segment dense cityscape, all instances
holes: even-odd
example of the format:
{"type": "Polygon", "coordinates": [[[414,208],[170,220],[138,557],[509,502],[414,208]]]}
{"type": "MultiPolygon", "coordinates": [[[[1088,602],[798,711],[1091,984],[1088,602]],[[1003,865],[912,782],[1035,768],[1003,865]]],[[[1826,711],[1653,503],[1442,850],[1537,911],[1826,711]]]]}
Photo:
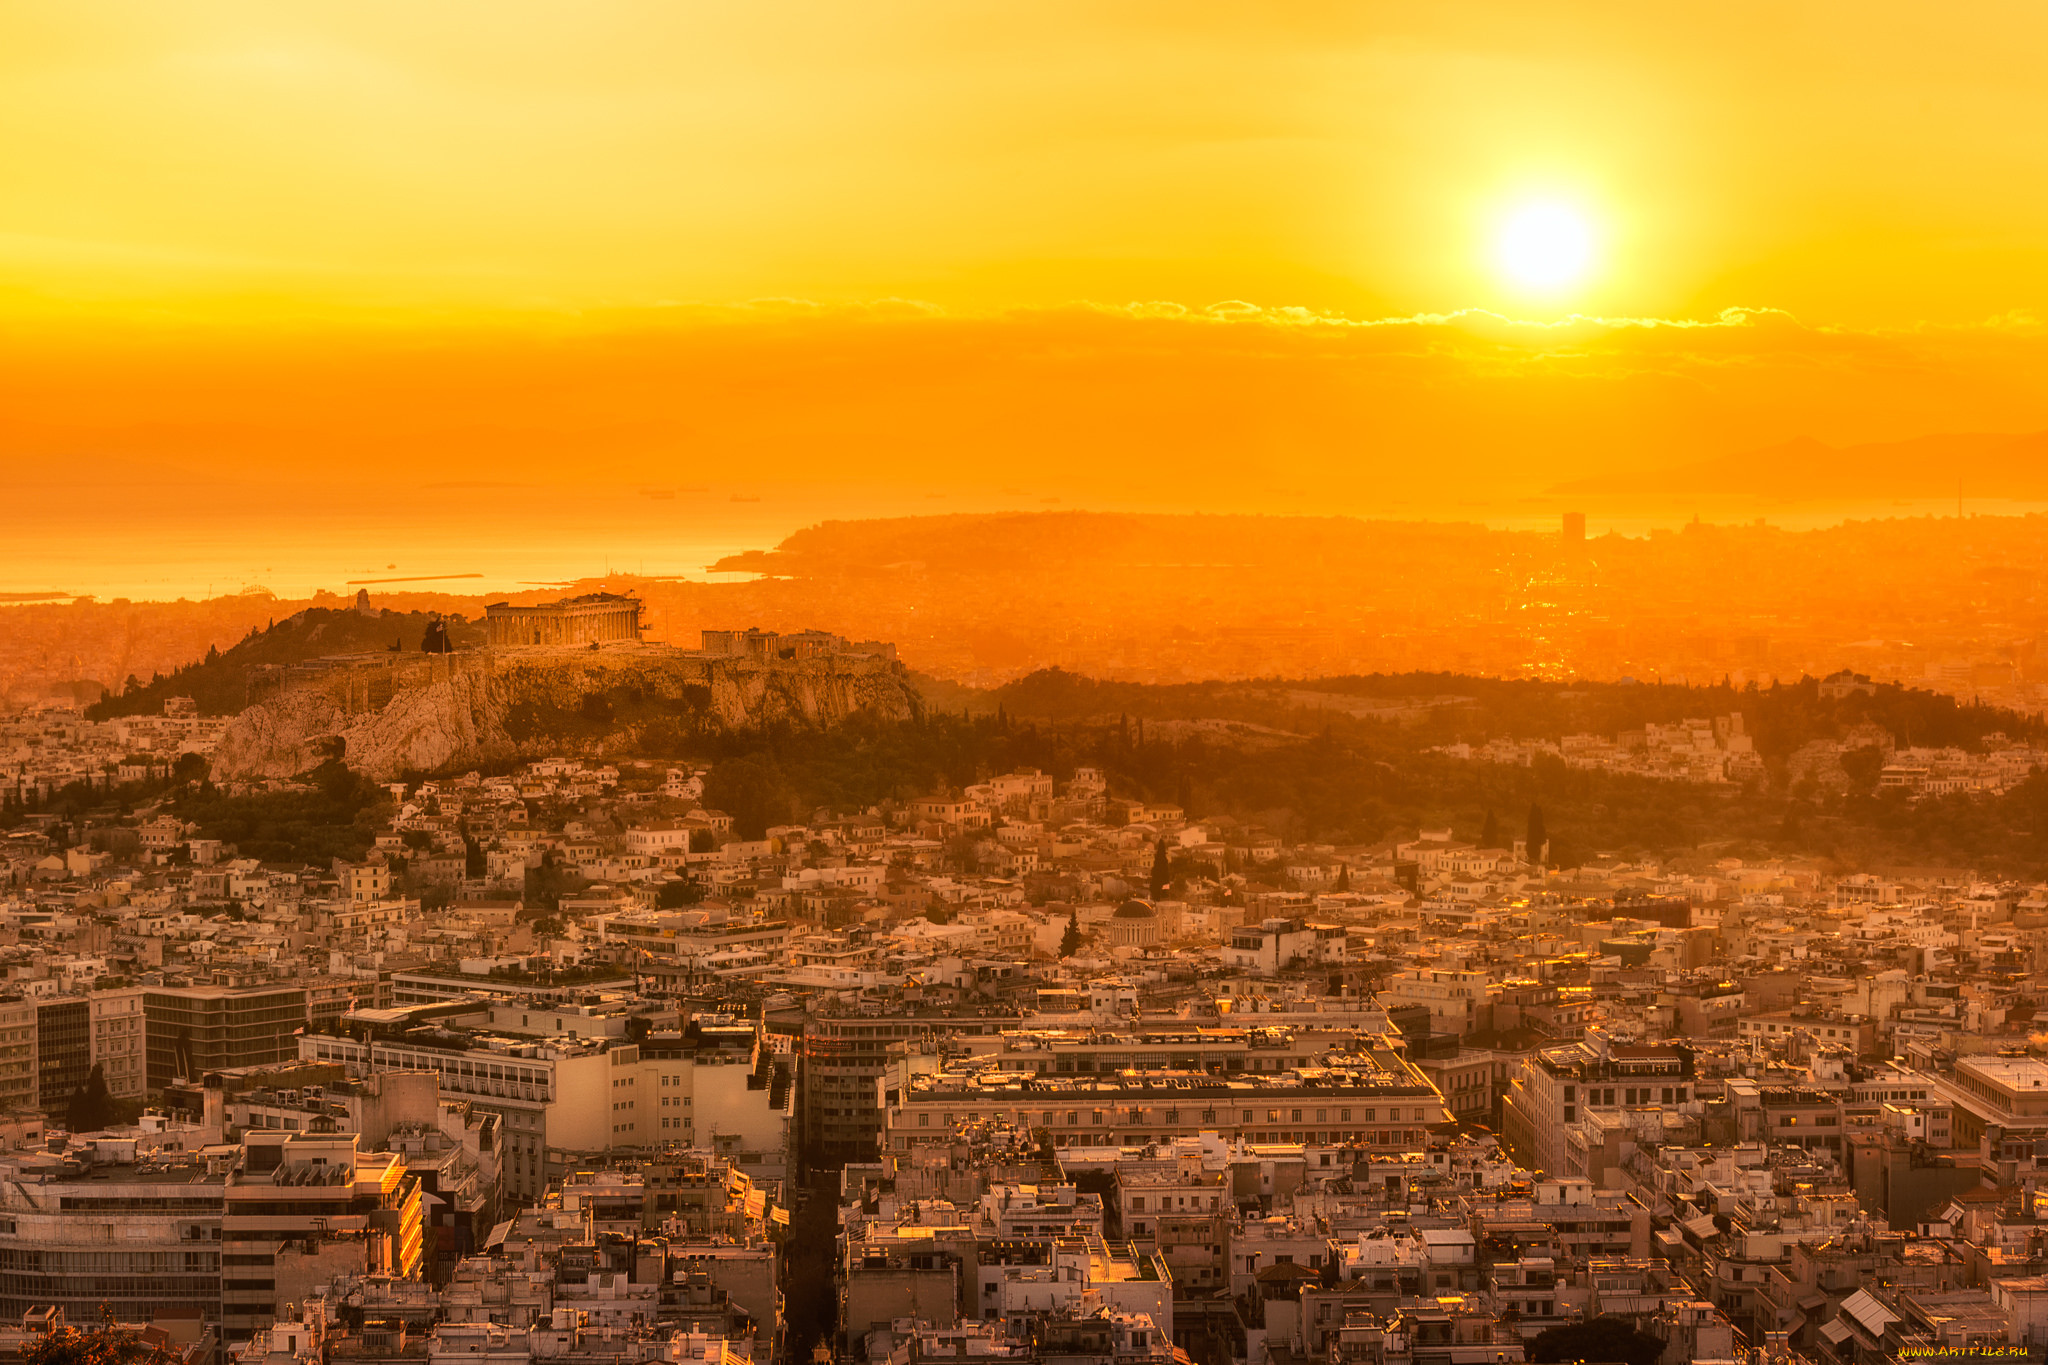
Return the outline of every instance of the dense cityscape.
{"type": "Polygon", "coordinates": [[[2048,1365],[2048,150],[2048,4],[1439,0],[1429,4],[628,0],[576,4],[13,1],[0,26],[0,1365],[2048,1365]]]}
{"type": "MultiPolygon", "coordinates": [[[[926,1359],[1368,1365],[1564,1359],[1862,1361],[1926,1349],[2035,1348],[2048,1339],[2048,1239],[2041,1232],[2048,1062],[2037,1014],[2048,883],[1954,867],[1848,871],[1837,858],[1621,850],[1559,859],[1539,806],[1357,842],[1311,838],[1231,815],[1144,793],[1115,765],[993,771],[860,805],[797,811],[761,797],[756,752],[706,760],[637,754],[613,711],[561,752],[492,756],[474,770],[375,776],[351,769],[347,744],[448,684],[407,674],[344,718],[341,751],[289,778],[240,737],[361,687],[373,655],[249,671],[250,705],[226,715],[173,695],[152,711],[53,699],[6,717],[0,1021],[0,1314],[22,1352],[105,1320],[191,1365],[453,1360],[892,1362],[926,1359]]],[[[1766,760],[1737,711],[1622,731],[1437,745],[1440,759],[1714,791],[1822,779],[1903,812],[2032,789],[2039,750],[1997,731],[1924,752],[1866,720],[1766,760]]],[[[491,609],[485,638],[421,626],[420,666],[528,679],[573,662],[588,680],[651,668],[759,689],[850,669],[907,677],[891,646],[818,632],[708,631],[694,651],[642,643],[638,600],[603,595],[491,609]]],[[[876,691],[821,730],[935,724],[876,691]]],[[[1863,706],[1878,687],[1848,670],[1819,681],[1816,699],[1863,706]]],[[[223,657],[272,657],[295,637],[289,621],[223,657]]],[[[406,623],[362,597],[352,614],[382,631],[406,623]]],[[[1121,717],[1111,754],[1155,747],[1121,717]]]]}

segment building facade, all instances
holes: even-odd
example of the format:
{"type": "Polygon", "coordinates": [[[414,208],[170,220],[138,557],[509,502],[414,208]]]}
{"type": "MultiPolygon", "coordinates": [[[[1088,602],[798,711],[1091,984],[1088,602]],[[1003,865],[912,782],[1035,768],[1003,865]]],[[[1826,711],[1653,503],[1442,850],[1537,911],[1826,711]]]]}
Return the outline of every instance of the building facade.
{"type": "Polygon", "coordinates": [[[225,1161],[193,1158],[138,1165],[130,1142],[124,1160],[67,1170],[60,1161],[18,1165],[0,1185],[0,1314],[17,1323],[31,1308],[61,1308],[73,1323],[97,1322],[103,1304],[122,1321],[150,1321],[162,1305],[200,1305],[209,1318],[216,1318],[220,1299],[220,1235],[227,1167],[225,1161]]]}
{"type": "Polygon", "coordinates": [[[594,644],[641,641],[641,600],[617,594],[593,594],[532,606],[517,606],[502,602],[485,606],[488,643],[494,648],[526,646],[584,646],[594,644]]]}
{"type": "Polygon", "coordinates": [[[94,991],[87,998],[90,1032],[90,1064],[100,1067],[110,1096],[119,1100],[143,1099],[148,1090],[146,1064],[145,1029],[142,987],[132,987],[123,989],[94,991]]]}
{"type": "Polygon", "coordinates": [[[37,1001],[36,1043],[38,1102],[48,1114],[62,1113],[76,1091],[84,1087],[91,1067],[91,1011],[89,1001],[83,996],[62,996],[37,1001]]]}
{"type": "Polygon", "coordinates": [[[1357,1038],[1333,1049],[1274,1031],[1202,1029],[1179,1034],[1087,1034],[1069,1037],[1038,1032],[1007,1035],[995,1054],[967,1057],[933,1070],[905,1066],[877,1083],[884,1153],[908,1153],[926,1145],[951,1143],[962,1125],[1006,1126],[1043,1133],[1056,1147],[1163,1144],[1208,1133],[1244,1143],[1344,1144],[1399,1152],[1426,1144],[1430,1128],[1451,1118],[1442,1096],[1389,1039],[1357,1038]]]}
{"type": "Polygon", "coordinates": [[[36,1039],[37,1009],[35,1002],[17,997],[0,1001],[0,1114],[11,1114],[34,1110],[38,1104],[38,1060],[36,1039]]]}
{"type": "Polygon", "coordinates": [[[889,1065],[891,1051],[931,1045],[941,1034],[951,1037],[993,1037],[1020,1026],[1020,1017],[1013,1013],[973,1016],[955,1012],[920,1012],[906,1009],[894,1013],[820,1014],[804,1020],[800,1063],[802,1142],[805,1160],[813,1165],[874,1159],[883,1126],[884,1112],[878,1100],[877,1082],[889,1065]]]}
{"type": "Polygon", "coordinates": [[[298,1054],[296,1034],[308,1024],[306,993],[301,987],[146,987],[143,996],[147,1064],[146,1087],[158,1091],[178,1079],[200,1079],[207,1071],[259,1065],[290,1059],[298,1054]]]}

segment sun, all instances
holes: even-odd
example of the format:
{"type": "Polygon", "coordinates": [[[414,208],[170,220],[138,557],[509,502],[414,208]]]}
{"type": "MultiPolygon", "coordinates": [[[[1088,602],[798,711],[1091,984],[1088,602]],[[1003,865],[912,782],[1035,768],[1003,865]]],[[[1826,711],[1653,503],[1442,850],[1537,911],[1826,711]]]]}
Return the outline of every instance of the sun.
{"type": "Polygon", "coordinates": [[[1593,264],[1594,236],[1586,217],[1568,205],[1552,201],[1524,205],[1511,213],[1503,224],[1496,241],[1496,261],[1509,279],[1527,290],[1549,293],[1568,287],[1585,276],[1593,264]]]}

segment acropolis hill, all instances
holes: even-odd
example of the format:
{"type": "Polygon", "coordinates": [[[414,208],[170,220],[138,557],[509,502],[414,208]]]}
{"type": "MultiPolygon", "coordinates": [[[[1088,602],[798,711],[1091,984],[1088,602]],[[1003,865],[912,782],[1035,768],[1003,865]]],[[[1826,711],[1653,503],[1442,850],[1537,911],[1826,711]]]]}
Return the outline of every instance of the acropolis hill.
{"type": "Polygon", "coordinates": [[[423,651],[335,656],[268,671],[251,682],[251,704],[232,721],[215,755],[215,771],[224,778],[289,777],[334,756],[379,779],[552,754],[597,754],[715,731],[779,725],[828,725],[863,712],[891,720],[911,717],[922,704],[889,645],[855,644],[824,632],[706,631],[699,650],[641,642],[636,599],[598,595],[534,607],[487,607],[488,645],[453,651],[430,633],[423,651]]]}

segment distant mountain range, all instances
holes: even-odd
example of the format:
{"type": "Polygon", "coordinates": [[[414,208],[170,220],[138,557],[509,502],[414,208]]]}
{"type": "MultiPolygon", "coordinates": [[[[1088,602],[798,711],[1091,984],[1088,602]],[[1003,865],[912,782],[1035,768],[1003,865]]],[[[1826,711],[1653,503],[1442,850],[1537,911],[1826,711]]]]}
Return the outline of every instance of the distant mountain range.
{"type": "Polygon", "coordinates": [[[1836,447],[1805,437],[1768,447],[1714,458],[1669,469],[1614,473],[1556,484],[1554,494],[1617,497],[1673,496],[1762,498],[1789,501],[1863,502],[1876,499],[1949,499],[1961,492],[1966,499],[2048,500],[2048,431],[2025,434],[1955,433],[1836,447]]]}

